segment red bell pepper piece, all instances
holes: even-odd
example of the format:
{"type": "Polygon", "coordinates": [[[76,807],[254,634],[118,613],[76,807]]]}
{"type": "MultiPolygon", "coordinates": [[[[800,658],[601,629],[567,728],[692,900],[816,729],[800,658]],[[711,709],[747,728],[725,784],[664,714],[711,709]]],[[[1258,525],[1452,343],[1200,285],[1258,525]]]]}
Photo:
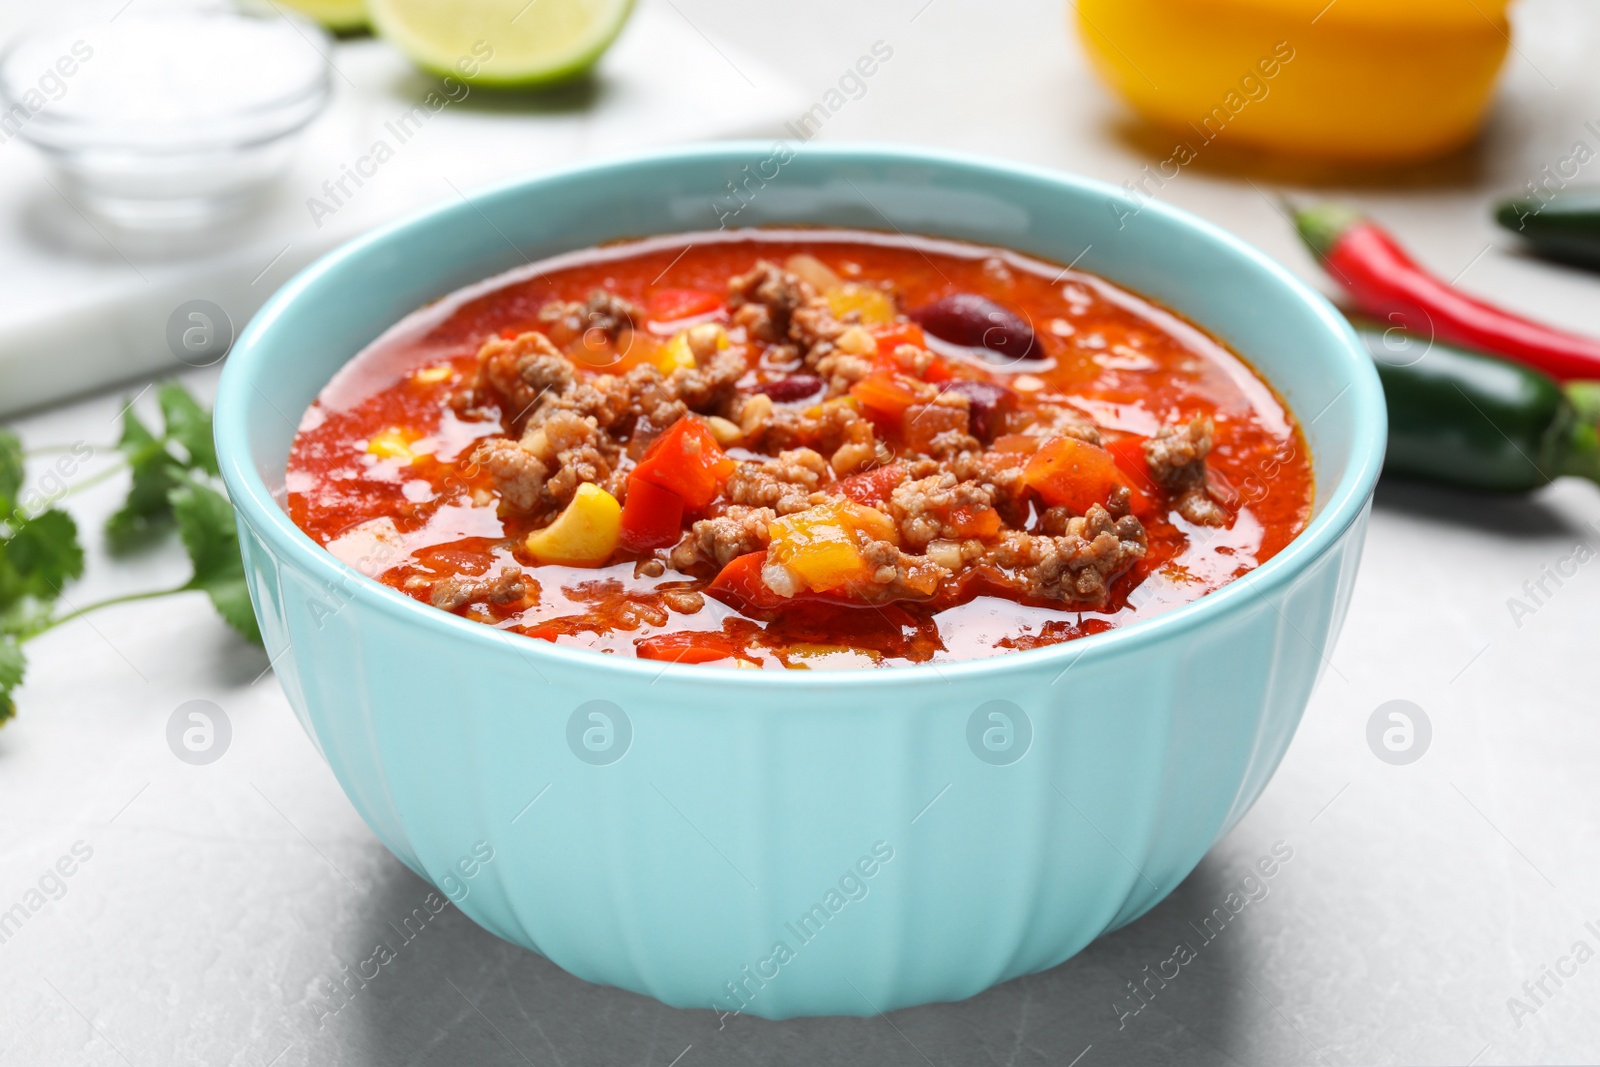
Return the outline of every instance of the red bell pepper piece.
{"type": "Polygon", "coordinates": [[[960,505],[950,511],[949,524],[961,538],[993,539],[1000,533],[1002,522],[1000,515],[994,508],[983,505],[960,505]]]}
{"type": "Polygon", "coordinates": [[[1124,475],[1123,484],[1130,489],[1130,510],[1136,515],[1143,516],[1156,510],[1155,502],[1162,492],[1151,477],[1144,451],[1145,437],[1130,436],[1107,444],[1106,448],[1112,455],[1118,470],[1124,475]]]}
{"type": "Polygon", "coordinates": [[[898,375],[890,371],[880,370],[872,373],[854,384],[850,389],[850,395],[871,413],[897,427],[906,410],[913,405],[922,402],[922,397],[898,375]]]}
{"type": "Polygon", "coordinates": [[[705,588],[705,594],[741,612],[769,611],[782,607],[792,601],[780,596],[765,585],[761,578],[761,572],[766,560],[766,551],[758,551],[739,556],[725,565],[712,582],[705,588]]]}
{"type": "Polygon", "coordinates": [[[873,328],[869,331],[874,335],[880,355],[891,356],[899,345],[908,344],[920,348],[927,348],[925,335],[921,326],[910,321],[897,321],[873,328]]]}
{"type": "Polygon", "coordinates": [[[836,488],[843,495],[859,504],[874,506],[887,500],[891,492],[906,476],[906,470],[903,464],[891,463],[851,475],[838,482],[836,488]]]}
{"type": "Polygon", "coordinates": [[[630,477],[621,517],[621,545],[629,551],[642,552],[673,545],[681,538],[684,501],[678,494],[641,478],[630,477]]]}
{"type": "Polygon", "coordinates": [[[1111,453],[1099,447],[1069,436],[1059,436],[1048,441],[1030,458],[1024,470],[1024,482],[1050,506],[1064,506],[1076,514],[1085,514],[1093,504],[1104,504],[1111,491],[1121,483],[1118,467],[1111,453]]]}
{"type": "Polygon", "coordinates": [[[638,657],[642,659],[692,664],[699,664],[740,657],[743,647],[721,633],[693,631],[663,634],[637,640],[635,646],[638,657]]]}
{"type": "Polygon", "coordinates": [[[1600,340],[1547,326],[1470,296],[1420,267],[1386,231],[1344,207],[1322,205],[1296,213],[1296,224],[1303,240],[1337,282],[1348,292],[1359,311],[1427,338],[1461,344],[1512,359],[1564,380],[1600,378],[1600,340]]]}
{"type": "Polygon", "coordinates": [[[650,321],[668,323],[705,315],[721,309],[724,305],[723,297],[715,293],[701,290],[676,288],[659,290],[651,295],[648,302],[650,321]]]}
{"type": "Polygon", "coordinates": [[[686,415],[678,420],[649,446],[630,476],[630,495],[632,481],[641,480],[676,494],[689,510],[703,509],[716,498],[723,484],[737,467],[737,463],[726,456],[706,424],[696,416],[686,415]]]}

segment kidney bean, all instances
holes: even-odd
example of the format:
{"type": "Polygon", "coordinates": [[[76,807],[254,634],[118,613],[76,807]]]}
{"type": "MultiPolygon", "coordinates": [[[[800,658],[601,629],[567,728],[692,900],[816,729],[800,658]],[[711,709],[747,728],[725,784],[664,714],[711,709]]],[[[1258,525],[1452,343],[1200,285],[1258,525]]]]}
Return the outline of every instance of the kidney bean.
{"type": "Polygon", "coordinates": [[[910,317],[935,337],[950,343],[983,350],[1014,359],[1036,358],[1034,332],[1027,322],[1013,312],[985,297],[970,293],[955,293],[911,313],[910,317]]]}
{"type": "Polygon", "coordinates": [[[823,389],[824,383],[818,376],[807,373],[796,373],[780,379],[763,383],[756,386],[756,391],[768,395],[773,401],[781,403],[799,401],[813,397],[823,389]]]}
{"type": "Polygon", "coordinates": [[[972,379],[955,379],[946,386],[947,391],[968,397],[969,405],[969,426],[973,435],[985,441],[990,440],[996,431],[1000,429],[1000,419],[1004,412],[1010,409],[1014,395],[1011,390],[1000,384],[972,379]]]}

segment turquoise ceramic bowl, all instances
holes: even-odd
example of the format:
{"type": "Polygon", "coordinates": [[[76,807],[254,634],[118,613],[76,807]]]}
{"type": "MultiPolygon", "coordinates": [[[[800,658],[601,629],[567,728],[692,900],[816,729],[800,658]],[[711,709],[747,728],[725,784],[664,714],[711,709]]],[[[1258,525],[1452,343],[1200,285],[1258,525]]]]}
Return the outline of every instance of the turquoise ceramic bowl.
{"type": "Polygon", "coordinates": [[[347,245],[303,272],[272,299],[237,342],[215,406],[223,472],[238,513],[249,580],[265,640],[290,703],[360,813],[387,848],[483,926],[582,977],[687,1006],[767,1015],[857,1014],[970,996],[998,982],[1058,965],[1104,932],[1137,918],[1173,889],[1257,798],[1288,744],[1345,614],[1386,435],[1379,380],[1341,316],[1279,265],[1214,226],[1154,202],[1140,206],[1116,188],[1051,171],[906,148],[726,144],[632,158],[519,182],[444,204],[347,245]],[[1314,521],[1286,550],[1244,579],[1159,618],[1066,645],[967,663],[862,672],[750,672],[619,659],[522,639],[425,607],[339,563],[291,524],[282,508],[286,456],[299,416],[339,366],[408,311],[464,285],[533,259],[617,238],[715,227],[727,225],[824,224],[930,234],[1000,245],[1090,269],[1176,308],[1230,342],[1275,384],[1307,427],[1319,487],[1314,521]]]}

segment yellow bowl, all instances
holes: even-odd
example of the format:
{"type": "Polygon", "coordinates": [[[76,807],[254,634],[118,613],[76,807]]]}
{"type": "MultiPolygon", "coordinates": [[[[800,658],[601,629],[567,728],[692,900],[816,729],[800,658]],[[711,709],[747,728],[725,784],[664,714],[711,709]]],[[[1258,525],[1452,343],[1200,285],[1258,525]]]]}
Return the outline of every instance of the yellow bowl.
{"type": "Polygon", "coordinates": [[[1505,0],[1200,0],[1076,0],[1081,36],[1096,71],[1150,120],[1178,132],[1196,154],[1213,140],[1334,161],[1371,163],[1415,161],[1447,153],[1472,139],[1481,123],[1510,42],[1505,0]]]}

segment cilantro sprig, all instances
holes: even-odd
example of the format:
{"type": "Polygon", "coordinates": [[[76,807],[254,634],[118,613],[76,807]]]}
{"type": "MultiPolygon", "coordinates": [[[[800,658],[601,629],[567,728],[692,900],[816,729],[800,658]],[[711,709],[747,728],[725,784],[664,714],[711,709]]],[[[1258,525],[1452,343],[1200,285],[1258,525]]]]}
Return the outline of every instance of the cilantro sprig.
{"type": "MultiPolygon", "coordinates": [[[[44,507],[23,503],[27,459],[19,438],[0,428],[0,725],[15,714],[14,694],[27,671],[23,644],[54,627],[113,604],[192,592],[204,592],[225,622],[250,642],[262,643],[248,595],[234,514],[220,487],[210,414],[177,382],[165,382],[156,391],[162,424],[152,430],[129,405],[124,412],[117,448],[130,475],[130,488],[124,503],[106,522],[105,535],[113,555],[122,555],[176,530],[192,565],[192,576],[179,586],[125,594],[62,612],[64,587],[84,574],[85,559],[75,519],[53,501],[44,507]]],[[[81,489],[107,475],[98,474],[77,483],[81,489]]]]}

